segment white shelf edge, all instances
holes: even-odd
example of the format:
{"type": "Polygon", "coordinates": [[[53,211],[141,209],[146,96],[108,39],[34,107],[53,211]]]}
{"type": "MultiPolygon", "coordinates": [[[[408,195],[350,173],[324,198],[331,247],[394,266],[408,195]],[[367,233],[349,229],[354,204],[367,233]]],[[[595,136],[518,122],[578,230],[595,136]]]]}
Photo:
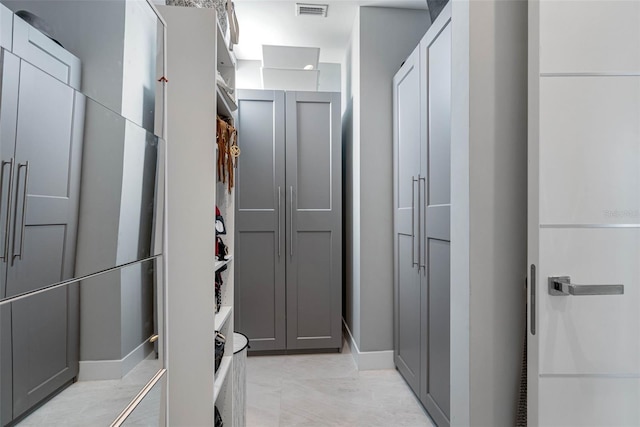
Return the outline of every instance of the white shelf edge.
{"type": "Polygon", "coordinates": [[[220,58],[220,55],[218,54],[217,65],[224,67],[231,67],[235,68],[236,64],[236,60],[235,55],[228,47],[229,41],[225,34],[223,34],[222,29],[220,23],[218,19],[216,19],[217,26],[218,46],[218,53],[221,51],[220,46],[220,42],[222,42],[222,51],[225,58],[220,58]],[[226,60],[228,62],[223,62],[226,60]]]}
{"type": "Polygon", "coordinates": [[[228,264],[232,261],[233,261],[233,255],[231,255],[228,259],[224,261],[220,261],[216,260],[215,265],[215,271],[217,271],[224,266],[228,264]]]}
{"type": "Polygon", "coordinates": [[[224,117],[233,118],[233,114],[235,110],[232,110],[229,103],[225,97],[222,93],[222,89],[216,85],[217,111],[217,115],[224,117]]]}
{"type": "Polygon", "coordinates": [[[233,306],[224,306],[224,305],[220,307],[220,311],[219,312],[215,314],[215,329],[216,331],[220,331],[225,324],[229,318],[232,311],[233,306]]]}
{"type": "Polygon", "coordinates": [[[214,395],[213,397],[214,403],[219,395],[226,378],[230,370],[232,363],[233,356],[223,356],[220,366],[218,370],[214,376],[214,395]]]}

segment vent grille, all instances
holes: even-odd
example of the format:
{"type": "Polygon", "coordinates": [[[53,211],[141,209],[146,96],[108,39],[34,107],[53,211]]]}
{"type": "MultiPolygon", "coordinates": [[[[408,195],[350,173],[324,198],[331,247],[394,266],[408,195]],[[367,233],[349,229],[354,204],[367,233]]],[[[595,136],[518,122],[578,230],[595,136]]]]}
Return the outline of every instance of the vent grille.
{"type": "Polygon", "coordinates": [[[328,5],[324,4],[312,4],[296,3],[296,15],[299,16],[305,15],[306,16],[310,16],[327,17],[328,5]]]}

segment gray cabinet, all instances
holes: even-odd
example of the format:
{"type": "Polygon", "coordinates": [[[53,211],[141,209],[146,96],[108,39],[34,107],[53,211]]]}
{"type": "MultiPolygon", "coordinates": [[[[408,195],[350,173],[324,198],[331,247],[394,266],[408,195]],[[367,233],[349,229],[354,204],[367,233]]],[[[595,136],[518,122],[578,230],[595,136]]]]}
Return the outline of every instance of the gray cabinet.
{"type": "Polygon", "coordinates": [[[397,367],[416,394],[419,394],[420,381],[421,337],[421,277],[418,271],[419,221],[417,217],[421,164],[420,160],[421,146],[420,84],[419,49],[415,49],[394,79],[394,253],[394,278],[395,362],[397,367]]]}
{"type": "Polygon", "coordinates": [[[252,351],[341,348],[342,224],[342,173],[339,94],[314,92],[246,91],[238,92],[238,111],[239,145],[242,151],[238,167],[236,194],[236,242],[235,315],[236,329],[249,336],[252,351]]]}
{"type": "Polygon", "coordinates": [[[394,263],[395,327],[394,360],[398,369],[438,426],[448,426],[450,417],[450,182],[451,47],[451,6],[448,5],[432,25],[417,48],[406,61],[394,78],[394,263]]]}
{"type": "MultiPolygon", "coordinates": [[[[0,208],[1,298],[14,297],[73,277],[75,258],[82,134],[84,119],[84,98],[58,79],[3,50],[1,135],[0,208]]],[[[78,372],[78,338],[79,294],[76,284],[19,300],[2,306],[1,402],[3,424],[19,416],[75,377],[78,372]]]]}

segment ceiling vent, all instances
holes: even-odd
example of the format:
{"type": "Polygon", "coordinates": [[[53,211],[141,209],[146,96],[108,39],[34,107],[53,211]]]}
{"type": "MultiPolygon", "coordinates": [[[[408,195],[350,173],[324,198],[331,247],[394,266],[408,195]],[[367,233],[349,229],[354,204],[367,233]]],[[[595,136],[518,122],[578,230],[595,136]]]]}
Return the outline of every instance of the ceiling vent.
{"type": "Polygon", "coordinates": [[[310,16],[327,17],[328,5],[324,4],[314,4],[296,3],[296,16],[310,16]]]}

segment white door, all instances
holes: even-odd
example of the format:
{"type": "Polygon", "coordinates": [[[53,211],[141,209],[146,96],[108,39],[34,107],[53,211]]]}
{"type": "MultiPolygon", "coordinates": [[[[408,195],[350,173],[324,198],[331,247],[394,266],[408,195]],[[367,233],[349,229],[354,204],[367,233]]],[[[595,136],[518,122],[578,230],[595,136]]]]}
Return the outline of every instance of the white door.
{"type": "Polygon", "coordinates": [[[530,51],[529,104],[529,255],[530,275],[528,323],[528,421],[530,426],[640,426],[640,1],[575,1],[537,0],[530,2],[529,21],[530,51]],[[549,279],[568,275],[570,279],[549,279]]]}

